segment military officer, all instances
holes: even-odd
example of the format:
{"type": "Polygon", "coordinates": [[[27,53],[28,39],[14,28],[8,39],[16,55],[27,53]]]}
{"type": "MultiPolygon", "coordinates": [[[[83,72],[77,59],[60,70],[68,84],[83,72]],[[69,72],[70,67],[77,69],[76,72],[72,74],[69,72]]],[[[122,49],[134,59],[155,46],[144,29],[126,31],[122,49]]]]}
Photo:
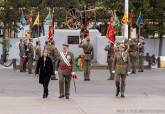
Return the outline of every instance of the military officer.
{"type": "Polygon", "coordinates": [[[19,45],[19,49],[20,63],[20,72],[23,72],[24,71],[23,66],[25,53],[24,44],[22,39],[21,38],[19,45]]]}
{"type": "Polygon", "coordinates": [[[41,56],[41,49],[40,42],[38,41],[36,41],[35,52],[35,59],[36,65],[34,66],[37,66],[37,62],[41,56]]]}
{"type": "Polygon", "coordinates": [[[120,53],[115,53],[115,55],[113,63],[113,73],[115,73],[115,78],[116,92],[116,96],[118,96],[121,91],[121,96],[122,98],[125,97],[124,95],[126,82],[125,82],[127,74],[131,73],[129,71],[129,65],[130,63],[129,56],[124,46],[124,45],[121,44],[120,47],[120,53]]]}
{"type": "Polygon", "coordinates": [[[138,48],[139,54],[139,68],[138,72],[143,72],[144,70],[144,42],[140,42],[139,44],[138,42],[138,46],[139,50],[138,48]]]}
{"type": "Polygon", "coordinates": [[[109,76],[108,80],[114,80],[114,74],[112,72],[112,66],[115,53],[114,48],[114,44],[110,42],[109,45],[108,44],[105,48],[105,51],[108,51],[107,55],[107,59],[108,67],[110,74],[110,78],[109,76]]]}
{"type": "MultiPolygon", "coordinates": [[[[75,75],[74,68],[74,55],[73,53],[69,51],[69,45],[67,44],[63,44],[63,51],[59,53],[59,56],[57,61],[57,65],[56,67],[58,68],[59,80],[59,84],[60,94],[59,98],[67,97],[65,98],[68,99],[69,99],[70,91],[70,84],[72,75],[75,75]]],[[[57,75],[57,71],[55,71],[56,73],[57,75]]]]}
{"type": "MultiPolygon", "coordinates": [[[[56,49],[55,44],[53,40],[51,43],[50,51],[50,55],[49,55],[52,60],[53,64],[53,71],[57,70],[56,69],[55,66],[56,68],[57,59],[59,55],[57,48],[56,49]]],[[[57,80],[55,72],[53,76],[52,74],[51,80],[57,80]]]]}
{"type": "Polygon", "coordinates": [[[137,54],[138,48],[135,41],[134,40],[130,40],[129,45],[129,47],[128,52],[130,57],[131,69],[132,71],[131,72],[132,74],[136,74],[136,66],[137,60],[136,62],[137,58],[137,54]]]}
{"type": "Polygon", "coordinates": [[[93,46],[90,42],[90,38],[88,37],[85,38],[85,39],[80,42],[79,46],[81,49],[82,47],[85,55],[84,58],[84,81],[90,81],[90,76],[91,62],[94,56],[94,53],[93,46]]]}
{"type": "Polygon", "coordinates": [[[33,74],[32,70],[33,66],[34,50],[32,42],[32,39],[29,39],[28,48],[28,72],[29,74],[33,74]]]}

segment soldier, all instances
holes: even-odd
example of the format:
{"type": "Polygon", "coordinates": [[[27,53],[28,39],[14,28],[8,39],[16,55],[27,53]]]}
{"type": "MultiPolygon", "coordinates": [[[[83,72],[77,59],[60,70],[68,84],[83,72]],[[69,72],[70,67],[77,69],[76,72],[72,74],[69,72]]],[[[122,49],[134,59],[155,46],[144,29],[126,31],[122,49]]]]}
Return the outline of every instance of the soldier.
{"type": "Polygon", "coordinates": [[[79,46],[81,49],[82,47],[85,55],[84,60],[84,81],[90,81],[90,74],[91,62],[94,56],[94,53],[93,46],[90,42],[90,40],[88,37],[86,38],[80,42],[79,46]]]}
{"type": "Polygon", "coordinates": [[[23,71],[26,72],[27,65],[28,59],[28,46],[27,39],[25,39],[24,42],[24,56],[25,54],[24,58],[23,67],[23,71]]]}
{"type": "Polygon", "coordinates": [[[45,48],[48,52],[49,57],[50,56],[51,48],[51,41],[46,41],[45,43],[44,50],[45,48]]]}
{"type": "Polygon", "coordinates": [[[112,72],[112,65],[115,53],[114,49],[114,45],[115,44],[111,43],[105,47],[105,51],[108,51],[107,56],[107,61],[110,74],[110,78],[109,76],[108,80],[114,80],[114,74],[112,72]]]}
{"type": "Polygon", "coordinates": [[[130,57],[131,69],[132,71],[131,72],[132,74],[136,74],[136,64],[137,60],[136,62],[137,58],[137,49],[138,49],[135,41],[131,40],[130,39],[128,52],[130,57]]]}
{"type": "Polygon", "coordinates": [[[35,59],[36,65],[34,66],[36,66],[38,61],[41,56],[41,51],[40,42],[38,41],[36,41],[35,52],[35,59]]]}
{"type": "Polygon", "coordinates": [[[19,45],[19,49],[20,63],[20,72],[24,72],[23,66],[25,53],[24,50],[25,52],[23,40],[21,38],[19,45]]]}
{"type": "Polygon", "coordinates": [[[32,41],[32,39],[29,39],[28,48],[28,72],[29,74],[33,74],[32,70],[33,66],[33,62],[34,52],[32,41]]]}
{"type": "Polygon", "coordinates": [[[116,91],[116,96],[120,95],[119,94],[119,92],[121,92],[121,96],[122,98],[126,96],[124,96],[125,88],[125,84],[126,86],[125,82],[127,74],[131,73],[129,71],[129,66],[130,62],[128,53],[127,53],[125,48],[124,45],[120,45],[120,53],[115,53],[115,55],[113,65],[113,73],[115,73],[115,77],[116,91]]]}
{"type": "MultiPolygon", "coordinates": [[[[56,49],[54,41],[51,42],[50,53],[50,58],[52,59],[53,65],[53,71],[57,70],[56,69],[55,67],[57,62],[58,54],[59,56],[57,48],[56,49]]],[[[56,77],[56,76],[55,72],[53,76],[52,74],[51,80],[58,80],[56,77]]]]}
{"type": "Polygon", "coordinates": [[[139,52],[139,68],[138,72],[143,72],[144,70],[144,42],[140,43],[138,43],[138,46],[139,50],[138,48],[139,52]]]}
{"type": "MultiPolygon", "coordinates": [[[[68,99],[69,99],[70,91],[70,84],[72,75],[75,75],[74,68],[74,57],[73,53],[69,52],[69,45],[67,44],[63,44],[63,50],[64,51],[60,52],[60,54],[58,58],[57,65],[56,67],[58,68],[59,80],[59,84],[60,94],[59,98],[67,97],[65,98],[68,99]],[[64,86],[65,84],[65,88],[64,86]]],[[[56,73],[57,75],[57,70],[56,73]]]]}

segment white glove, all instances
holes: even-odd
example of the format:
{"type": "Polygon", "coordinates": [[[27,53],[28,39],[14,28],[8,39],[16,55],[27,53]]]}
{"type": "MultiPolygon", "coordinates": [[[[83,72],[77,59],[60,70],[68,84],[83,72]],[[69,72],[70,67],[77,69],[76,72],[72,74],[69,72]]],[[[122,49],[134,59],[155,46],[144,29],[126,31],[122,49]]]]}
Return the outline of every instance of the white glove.
{"type": "Polygon", "coordinates": [[[127,72],[128,75],[132,74],[130,73],[132,72],[127,72]]]}
{"type": "Polygon", "coordinates": [[[70,73],[72,74],[72,76],[76,74],[75,72],[70,73]]]}
{"type": "Polygon", "coordinates": [[[115,74],[115,71],[113,69],[112,73],[115,74]]]}
{"type": "Polygon", "coordinates": [[[55,71],[55,74],[58,74],[58,71],[55,71]]]}

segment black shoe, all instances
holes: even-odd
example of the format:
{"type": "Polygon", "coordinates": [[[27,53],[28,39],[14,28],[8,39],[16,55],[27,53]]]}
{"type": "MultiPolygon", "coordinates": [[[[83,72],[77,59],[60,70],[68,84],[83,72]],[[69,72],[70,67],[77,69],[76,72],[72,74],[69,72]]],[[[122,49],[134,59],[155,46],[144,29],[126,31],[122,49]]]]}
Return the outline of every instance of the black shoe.
{"type": "Polygon", "coordinates": [[[121,95],[121,98],[125,98],[125,96],[123,95],[121,95]]]}
{"type": "Polygon", "coordinates": [[[46,97],[47,99],[47,96],[45,92],[43,95],[44,100],[46,97]]]}
{"type": "Polygon", "coordinates": [[[55,77],[51,77],[51,80],[59,80],[55,77]]]}
{"type": "Polygon", "coordinates": [[[90,81],[90,79],[84,79],[84,81],[90,81]]]}
{"type": "Polygon", "coordinates": [[[143,70],[139,70],[138,72],[145,72],[143,70]]]}
{"type": "Polygon", "coordinates": [[[66,99],[69,99],[69,96],[66,96],[66,99]]]}
{"type": "Polygon", "coordinates": [[[29,72],[29,74],[33,74],[33,72],[29,72]]]}
{"type": "Polygon", "coordinates": [[[116,96],[118,96],[120,91],[121,90],[117,90],[116,92],[116,96]]]}
{"type": "Polygon", "coordinates": [[[111,78],[111,77],[106,80],[114,80],[114,78],[111,78]]]}
{"type": "Polygon", "coordinates": [[[57,98],[64,98],[64,95],[61,95],[57,98]]]}
{"type": "Polygon", "coordinates": [[[136,74],[136,72],[134,71],[132,71],[131,74],[136,74]]]}

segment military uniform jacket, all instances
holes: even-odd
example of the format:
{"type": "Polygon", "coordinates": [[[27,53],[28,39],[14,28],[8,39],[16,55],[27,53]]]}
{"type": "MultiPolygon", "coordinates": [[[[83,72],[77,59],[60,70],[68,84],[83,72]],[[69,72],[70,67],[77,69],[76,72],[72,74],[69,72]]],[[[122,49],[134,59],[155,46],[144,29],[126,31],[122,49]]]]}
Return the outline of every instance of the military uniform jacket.
{"type": "Polygon", "coordinates": [[[50,57],[54,63],[55,62],[57,61],[59,55],[58,50],[55,46],[51,46],[50,53],[50,57]]]}
{"type": "Polygon", "coordinates": [[[115,53],[114,48],[109,46],[110,45],[107,45],[104,50],[107,51],[108,51],[107,58],[107,62],[112,62],[114,58],[115,53]]]}
{"type": "Polygon", "coordinates": [[[35,48],[35,60],[38,60],[41,56],[41,47],[37,46],[35,48]]]}
{"type": "Polygon", "coordinates": [[[78,47],[83,48],[84,53],[85,55],[84,59],[87,60],[92,60],[94,58],[94,54],[93,45],[90,43],[84,44],[82,43],[78,45],[80,46],[78,47]]]}
{"type": "Polygon", "coordinates": [[[28,44],[28,58],[33,58],[34,56],[34,52],[33,45],[32,44],[28,44]]]}
{"type": "Polygon", "coordinates": [[[124,51],[123,56],[117,56],[115,55],[113,63],[113,70],[115,70],[115,73],[118,74],[122,74],[126,75],[130,68],[129,69],[130,65],[130,61],[129,56],[127,52],[125,52],[124,51]]]}
{"type": "Polygon", "coordinates": [[[20,42],[19,47],[19,56],[21,57],[25,56],[25,51],[24,44],[21,44],[20,42]]]}
{"type": "Polygon", "coordinates": [[[128,51],[131,57],[136,57],[137,55],[137,46],[135,45],[130,45],[130,49],[129,47],[128,51]]]}
{"type": "Polygon", "coordinates": [[[71,72],[74,72],[74,54],[70,52],[67,52],[67,54],[64,54],[71,66],[68,66],[64,61],[60,53],[57,61],[56,68],[58,68],[58,73],[64,75],[70,75],[71,77],[71,72]]]}

